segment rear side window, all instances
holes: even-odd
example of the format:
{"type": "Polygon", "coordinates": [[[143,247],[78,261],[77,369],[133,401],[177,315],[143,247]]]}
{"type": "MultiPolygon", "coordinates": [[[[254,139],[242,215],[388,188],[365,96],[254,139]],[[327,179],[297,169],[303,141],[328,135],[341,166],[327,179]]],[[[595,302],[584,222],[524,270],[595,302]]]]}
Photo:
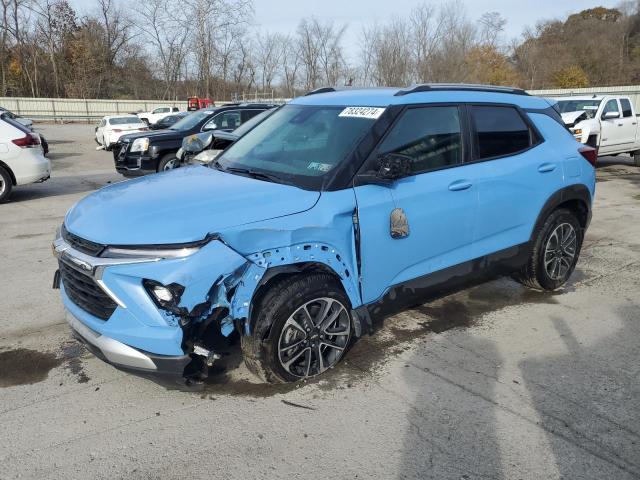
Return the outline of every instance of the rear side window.
{"type": "Polygon", "coordinates": [[[381,155],[392,153],[408,156],[412,159],[412,173],[416,174],[462,163],[462,140],[459,110],[457,106],[444,106],[440,107],[428,107],[414,108],[407,110],[395,125],[378,150],[381,155]]]}
{"type": "Polygon", "coordinates": [[[536,143],[535,136],[516,108],[505,106],[470,106],[471,117],[475,131],[475,142],[478,159],[484,159],[512,155],[527,149],[536,143]]]}
{"type": "Polygon", "coordinates": [[[623,117],[632,117],[632,109],[631,104],[629,100],[625,98],[621,98],[620,101],[623,112],[623,117]]]}

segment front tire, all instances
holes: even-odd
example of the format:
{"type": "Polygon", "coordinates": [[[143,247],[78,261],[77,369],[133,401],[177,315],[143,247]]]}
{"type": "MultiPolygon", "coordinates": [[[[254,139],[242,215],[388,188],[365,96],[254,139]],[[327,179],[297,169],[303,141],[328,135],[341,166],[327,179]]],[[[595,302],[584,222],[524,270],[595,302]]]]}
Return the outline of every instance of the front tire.
{"type": "Polygon", "coordinates": [[[6,169],[0,167],[0,204],[8,200],[11,194],[12,189],[13,185],[11,177],[9,173],[6,169]]]}
{"type": "Polygon", "coordinates": [[[171,153],[163,156],[160,160],[158,164],[157,172],[161,172],[165,171],[172,170],[179,167],[179,162],[177,158],[175,153],[171,153]]]}
{"type": "Polygon", "coordinates": [[[292,276],[276,282],[253,308],[255,320],[251,335],[243,336],[241,342],[245,362],[249,370],[265,381],[272,383],[294,382],[302,379],[316,376],[335,366],[349,346],[353,326],[350,303],[340,284],[331,275],[323,273],[313,273],[292,276]]]}
{"type": "Polygon", "coordinates": [[[562,208],[552,212],[542,224],[536,228],[533,238],[533,243],[527,264],[513,277],[528,288],[552,291],[558,289],[566,283],[576,266],[583,240],[583,230],[575,214],[570,210],[562,208]]]}

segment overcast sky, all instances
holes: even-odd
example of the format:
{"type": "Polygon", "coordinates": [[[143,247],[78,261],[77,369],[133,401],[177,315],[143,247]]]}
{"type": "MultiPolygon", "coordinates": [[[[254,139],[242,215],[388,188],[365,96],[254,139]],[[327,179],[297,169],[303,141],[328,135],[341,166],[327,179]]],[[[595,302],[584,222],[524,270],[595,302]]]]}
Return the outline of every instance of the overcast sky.
{"type": "MultiPolygon", "coordinates": [[[[254,0],[256,26],[266,30],[292,33],[301,19],[313,15],[324,20],[334,20],[340,24],[348,25],[344,43],[344,47],[350,57],[357,55],[359,38],[363,26],[376,22],[383,23],[394,15],[403,16],[407,15],[413,7],[423,3],[437,5],[445,2],[424,0],[254,0]]],[[[615,7],[620,0],[462,0],[470,19],[478,19],[484,12],[497,11],[508,21],[505,30],[505,39],[517,38],[525,27],[535,25],[537,21],[545,19],[564,18],[571,13],[597,6],[615,7]]],[[[85,0],[70,0],[79,13],[84,13],[89,2],[85,0]]],[[[118,0],[121,6],[132,5],[125,0],[118,0]]]]}
{"type": "MultiPolygon", "coordinates": [[[[293,31],[302,17],[313,15],[322,19],[332,19],[341,24],[349,24],[344,45],[351,56],[357,52],[358,39],[363,26],[377,21],[381,23],[395,15],[401,16],[406,15],[414,7],[423,3],[423,0],[254,0],[256,23],[265,29],[286,32],[293,31]]],[[[507,22],[505,33],[507,39],[518,37],[526,26],[532,26],[541,19],[563,18],[572,13],[597,6],[613,7],[618,4],[619,0],[491,0],[467,0],[462,2],[466,6],[468,15],[472,19],[479,18],[484,12],[495,11],[500,12],[507,22]]],[[[427,0],[426,4],[437,5],[444,2],[427,0]]]]}

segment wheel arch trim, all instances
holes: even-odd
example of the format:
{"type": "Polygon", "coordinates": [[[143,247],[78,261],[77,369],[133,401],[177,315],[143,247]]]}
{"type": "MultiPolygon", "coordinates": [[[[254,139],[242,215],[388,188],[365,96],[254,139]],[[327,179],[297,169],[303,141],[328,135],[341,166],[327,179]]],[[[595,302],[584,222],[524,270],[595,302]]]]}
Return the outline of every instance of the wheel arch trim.
{"type": "Polygon", "coordinates": [[[575,184],[564,187],[552,194],[547,200],[539,213],[531,233],[531,240],[538,226],[555,210],[562,205],[572,201],[577,201],[585,207],[586,211],[586,216],[584,224],[584,230],[588,227],[591,217],[591,211],[592,199],[591,194],[586,185],[580,184],[575,184]]]}

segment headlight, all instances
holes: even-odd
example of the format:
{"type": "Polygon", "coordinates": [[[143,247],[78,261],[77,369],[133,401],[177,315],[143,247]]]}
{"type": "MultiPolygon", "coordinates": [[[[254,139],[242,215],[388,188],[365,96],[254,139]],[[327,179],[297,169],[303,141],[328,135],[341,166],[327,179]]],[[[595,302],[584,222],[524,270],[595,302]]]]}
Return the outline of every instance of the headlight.
{"type": "Polygon", "coordinates": [[[148,150],[149,146],[149,138],[144,137],[146,138],[141,138],[135,139],[133,143],[130,151],[133,152],[144,152],[148,150]]]}
{"type": "Polygon", "coordinates": [[[184,293],[185,287],[176,283],[173,283],[169,285],[164,285],[156,281],[146,279],[142,282],[144,287],[156,305],[160,308],[179,315],[185,312],[178,306],[180,302],[182,294],[184,293]]]}
{"type": "Polygon", "coordinates": [[[221,150],[204,150],[193,158],[194,162],[206,164],[214,160],[221,152],[221,150]]]}

